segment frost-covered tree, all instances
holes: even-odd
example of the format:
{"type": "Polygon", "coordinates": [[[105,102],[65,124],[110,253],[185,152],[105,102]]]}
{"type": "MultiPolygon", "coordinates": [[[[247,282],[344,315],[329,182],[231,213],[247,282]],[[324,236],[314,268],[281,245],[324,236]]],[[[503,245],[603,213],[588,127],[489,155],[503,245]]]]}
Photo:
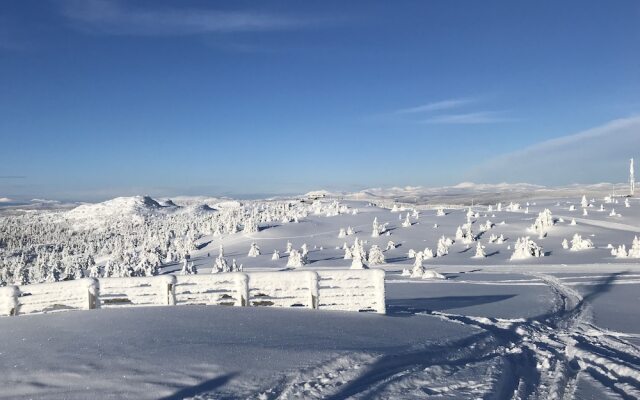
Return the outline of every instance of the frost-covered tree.
{"type": "Polygon", "coordinates": [[[396,244],[392,241],[388,241],[386,248],[386,250],[391,250],[396,248],[396,244]]]}
{"type": "Polygon", "coordinates": [[[423,265],[423,253],[421,252],[417,252],[414,259],[414,262],[411,274],[412,279],[413,278],[422,278],[423,275],[425,271],[425,269],[423,265]]]}
{"type": "Polygon", "coordinates": [[[618,246],[618,248],[612,248],[611,253],[611,255],[616,257],[619,258],[627,258],[628,256],[627,249],[626,251],[626,247],[623,243],[623,245],[618,246]]]}
{"type": "Polygon", "coordinates": [[[272,260],[279,260],[280,258],[280,254],[278,250],[274,249],[273,255],[272,256],[272,260]]]}
{"type": "Polygon", "coordinates": [[[570,250],[573,251],[578,251],[593,248],[593,244],[591,240],[587,239],[583,239],[577,232],[573,237],[571,241],[571,246],[570,250]]]}
{"type": "Polygon", "coordinates": [[[633,258],[640,258],[640,239],[636,236],[635,236],[632,242],[631,248],[630,248],[628,253],[628,257],[633,258]]]}
{"type": "Polygon", "coordinates": [[[352,247],[352,256],[353,256],[351,265],[350,269],[366,269],[368,268],[366,264],[367,263],[366,254],[364,247],[363,242],[357,238],[355,238],[354,244],[352,247]]]}
{"type": "Polygon", "coordinates": [[[291,242],[289,241],[287,241],[285,254],[290,254],[291,250],[292,252],[293,247],[291,242]]]}
{"type": "Polygon", "coordinates": [[[289,259],[288,257],[287,267],[295,268],[299,268],[303,266],[301,254],[296,249],[292,249],[289,253],[289,259]]]}
{"type": "Polygon", "coordinates": [[[228,263],[227,260],[223,257],[223,253],[219,254],[215,261],[213,268],[212,267],[211,273],[230,272],[230,268],[228,263]]]}
{"type": "Polygon", "coordinates": [[[483,247],[479,241],[476,246],[476,252],[473,258],[485,258],[486,256],[486,254],[484,250],[484,245],[483,247]]]}
{"type": "Polygon", "coordinates": [[[259,246],[254,242],[252,242],[248,253],[248,257],[252,257],[254,258],[260,255],[261,254],[259,246]]]}
{"type": "Polygon", "coordinates": [[[231,270],[230,272],[242,272],[243,270],[243,266],[242,264],[238,265],[236,259],[232,259],[231,270]]]}
{"type": "Polygon", "coordinates": [[[182,269],[181,270],[180,274],[182,275],[197,274],[198,272],[196,266],[191,262],[186,261],[188,260],[184,260],[182,269]]]}
{"type": "Polygon", "coordinates": [[[528,237],[519,237],[514,245],[514,251],[511,257],[511,260],[520,260],[535,257],[540,257],[544,256],[543,249],[534,242],[528,237]]]}
{"type": "Polygon", "coordinates": [[[369,251],[368,257],[368,261],[370,265],[375,265],[384,264],[385,262],[385,257],[381,249],[376,245],[372,245],[372,246],[369,251]]]}
{"type": "Polygon", "coordinates": [[[346,230],[344,228],[340,228],[339,235],[338,233],[338,238],[344,238],[346,235],[346,230]]]}
{"type": "Polygon", "coordinates": [[[438,240],[437,245],[436,253],[437,257],[442,257],[448,254],[449,247],[446,243],[444,236],[443,236],[438,240]]]}
{"type": "Polygon", "coordinates": [[[529,230],[538,234],[539,238],[544,238],[549,230],[554,224],[555,222],[549,209],[546,209],[540,212],[533,225],[529,229],[529,230]]]}
{"type": "Polygon", "coordinates": [[[413,224],[411,222],[409,213],[407,213],[404,222],[402,223],[402,227],[409,227],[413,224]]]}
{"type": "Polygon", "coordinates": [[[586,208],[589,207],[589,203],[585,195],[583,195],[581,201],[581,206],[582,208],[586,208]]]}
{"type": "Polygon", "coordinates": [[[372,225],[372,237],[379,237],[381,232],[380,231],[380,226],[378,223],[377,217],[375,217],[373,222],[372,225]]]}

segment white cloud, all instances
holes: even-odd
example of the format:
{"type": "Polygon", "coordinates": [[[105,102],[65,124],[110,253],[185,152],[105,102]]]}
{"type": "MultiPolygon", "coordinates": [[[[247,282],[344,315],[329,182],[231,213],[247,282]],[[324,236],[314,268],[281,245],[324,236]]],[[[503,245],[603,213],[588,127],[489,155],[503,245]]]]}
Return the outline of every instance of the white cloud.
{"type": "Polygon", "coordinates": [[[450,114],[444,114],[435,116],[421,121],[422,122],[430,124],[480,124],[495,123],[513,121],[511,118],[504,117],[505,112],[499,111],[480,111],[478,112],[450,114]]]}
{"type": "Polygon", "coordinates": [[[532,183],[553,185],[560,184],[598,182],[624,182],[627,178],[629,157],[640,159],[640,116],[628,118],[617,119],[600,126],[577,133],[545,141],[514,152],[494,157],[476,167],[468,174],[470,179],[489,182],[508,181],[526,181],[532,183]]]}
{"type": "Polygon", "coordinates": [[[131,7],[127,4],[114,1],[96,0],[70,0],[63,3],[62,12],[77,28],[96,34],[154,36],[191,35],[218,32],[240,32],[278,30],[297,28],[308,25],[312,21],[306,21],[296,18],[246,11],[222,11],[206,9],[166,8],[158,8],[152,9],[131,7]]]}
{"type": "Polygon", "coordinates": [[[0,203],[8,203],[13,201],[12,199],[5,197],[0,197],[0,203]]]}
{"type": "Polygon", "coordinates": [[[396,114],[406,114],[427,113],[452,109],[467,105],[476,101],[469,98],[454,98],[435,102],[433,102],[413,107],[398,110],[393,113],[396,114]]]}

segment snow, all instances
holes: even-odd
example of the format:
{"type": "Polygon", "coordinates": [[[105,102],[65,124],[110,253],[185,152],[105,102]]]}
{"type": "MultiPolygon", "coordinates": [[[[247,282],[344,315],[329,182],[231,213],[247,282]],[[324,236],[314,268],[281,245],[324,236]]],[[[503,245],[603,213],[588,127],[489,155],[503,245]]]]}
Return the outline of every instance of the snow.
{"type": "MultiPolygon", "coordinates": [[[[376,195],[348,195],[336,205],[331,193],[318,203],[289,199],[246,201],[228,209],[206,201],[211,210],[199,214],[199,203],[172,198],[173,203],[133,198],[78,210],[37,211],[27,216],[8,214],[2,222],[14,234],[13,218],[27,228],[71,220],[81,238],[100,239],[94,262],[102,267],[115,247],[103,230],[124,234],[118,225],[123,218],[111,209],[117,205],[131,221],[140,217],[140,228],[130,228],[135,239],[146,244],[122,250],[137,253],[136,260],[146,255],[148,235],[137,235],[136,229],[153,231],[179,227],[170,247],[187,250],[198,274],[178,275],[183,255],[159,265],[159,276],[98,278],[100,309],[90,309],[91,279],[20,285],[22,309],[48,313],[0,318],[0,398],[86,398],[87,391],[97,398],[385,398],[510,398],[515,391],[517,398],[636,398],[640,396],[640,320],[637,309],[640,268],[636,258],[640,252],[640,198],[605,198],[611,186],[578,186],[561,189],[515,187],[509,191],[466,184],[435,195],[429,204],[411,204],[405,194],[430,192],[417,187],[375,191],[376,195]],[[227,258],[243,265],[243,271],[211,274],[222,245],[227,258]],[[345,259],[345,239],[372,269],[349,269],[354,259],[345,259]],[[306,263],[287,268],[291,252],[301,257],[306,243],[306,263]],[[236,232],[226,226],[215,236],[216,221],[236,221],[236,232]],[[241,232],[248,217],[257,221],[257,231],[241,232]],[[585,216],[579,209],[583,195],[592,206],[585,216]],[[614,256],[610,251],[624,245],[625,258],[614,256]],[[386,229],[375,237],[373,221],[386,229]],[[421,274],[410,275],[419,258],[421,274]],[[462,228],[463,238],[454,241],[457,226],[462,228]],[[339,238],[339,232],[348,228],[351,238],[339,238]],[[249,257],[252,242],[262,250],[249,257]],[[623,211],[621,216],[609,217],[613,208],[623,211]],[[77,311],[61,312],[67,302],[77,311]],[[476,240],[464,244],[465,231],[476,240]],[[428,248],[434,249],[437,257],[426,257],[428,248]],[[511,261],[514,252],[528,257],[511,261]],[[401,227],[408,215],[412,226],[401,227]],[[54,300],[41,302],[44,294],[54,300]]],[[[15,286],[0,287],[0,311],[7,315],[15,305],[15,286]]],[[[29,259],[0,248],[0,270],[29,259]]]]}

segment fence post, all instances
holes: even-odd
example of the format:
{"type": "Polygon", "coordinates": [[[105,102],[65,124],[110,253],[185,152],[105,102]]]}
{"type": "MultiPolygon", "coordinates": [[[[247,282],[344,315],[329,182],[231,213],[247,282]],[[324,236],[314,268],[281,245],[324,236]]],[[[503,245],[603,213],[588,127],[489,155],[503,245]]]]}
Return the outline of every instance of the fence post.
{"type": "Polygon", "coordinates": [[[236,299],[236,306],[249,306],[249,281],[250,279],[248,274],[242,273],[236,273],[236,282],[238,294],[238,299],[236,299]]]}
{"type": "Polygon", "coordinates": [[[17,316],[19,312],[20,305],[19,301],[20,293],[18,286],[9,285],[5,287],[0,287],[0,315],[9,316],[17,316]]]}
{"type": "Polygon", "coordinates": [[[160,294],[162,299],[162,303],[168,305],[176,305],[175,287],[177,279],[174,275],[163,275],[157,279],[162,279],[161,289],[160,290],[160,294]]]}
{"type": "Polygon", "coordinates": [[[309,277],[309,282],[310,304],[310,309],[319,309],[319,274],[314,271],[308,271],[309,277]]]}
{"type": "Polygon", "coordinates": [[[96,309],[100,308],[99,284],[98,280],[94,278],[87,278],[88,300],[88,309],[96,309]]]}
{"type": "Polygon", "coordinates": [[[382,314],[386,314],[386,309],[385,296],[386,298],[385,289],[385,271],[381,269],[374,269],[370,271],[373,273],[374,286],[376,292],[375,296],[376,302],[376,312],[382,314]]]}

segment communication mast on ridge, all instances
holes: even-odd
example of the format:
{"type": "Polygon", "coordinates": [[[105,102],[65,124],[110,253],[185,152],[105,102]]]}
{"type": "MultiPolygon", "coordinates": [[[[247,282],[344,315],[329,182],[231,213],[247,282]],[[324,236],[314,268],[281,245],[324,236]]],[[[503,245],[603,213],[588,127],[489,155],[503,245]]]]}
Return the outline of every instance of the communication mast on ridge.
{"type": "Polygon", "coordinates": [[[630,166],[629,185],[630,195],[633,196],[635,191],[635,185],[634,166],[634,160],[632,157],[630,160],[630,166]]]}

